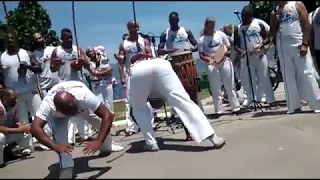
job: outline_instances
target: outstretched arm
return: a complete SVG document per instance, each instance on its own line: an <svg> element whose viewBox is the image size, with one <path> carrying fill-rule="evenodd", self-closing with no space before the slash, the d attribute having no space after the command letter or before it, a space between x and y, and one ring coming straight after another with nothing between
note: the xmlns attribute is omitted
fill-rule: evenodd
<svg viewBox="0 0 320 180"><path fill-rule="evenodd" d="M194 37L193 33L189 30L186 31L188 35L188 39L191 44L193 47L191 50L193 51L191 52L195 52L198 51L198 44L195 38Z"/></svg>

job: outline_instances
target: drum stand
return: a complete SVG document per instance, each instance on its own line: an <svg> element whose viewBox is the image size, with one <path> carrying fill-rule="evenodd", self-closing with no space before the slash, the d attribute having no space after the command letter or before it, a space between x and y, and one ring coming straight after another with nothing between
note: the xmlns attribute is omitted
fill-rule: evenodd
<svg viewBox="0 0 320 180"><path fill-rule="evenodd" d="M252 81L251 71L250 67L248 51L247 47L246 36L246 30L244 29L240 30L242 31L244 42L245 49L246 63L248 71L249 80L249 84L251 89L252 101L248 104L246 105L246 109L251 108L250 105L253 104L253 110L256 111L258 107L263 114L264 114L264 111L262 109L263 106L258 102L256 100L253 86Z"/></svg>

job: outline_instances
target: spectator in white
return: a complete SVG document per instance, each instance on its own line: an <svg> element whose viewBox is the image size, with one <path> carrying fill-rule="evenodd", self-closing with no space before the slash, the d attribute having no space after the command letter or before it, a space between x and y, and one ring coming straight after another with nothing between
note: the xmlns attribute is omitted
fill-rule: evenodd
<svg viewBox="0 0 320 180"><path fill-rule="evenodd" d="M108 58L104 53L104 48L103 46L99 46L93 49L87 49L86 54L90 59L92 68L96 69L99 73L99 77L91 74L90 77L90 81L92 89L92 91L101 101L105 103L110 110L110 111L114 112L113 95L113 91L112 74L113 68L108 62ZM113 142L112 147L112 151L120 151L124 149L124 148L118 145Z"/></svg>
<svg viewBox="0 0 320 180"><path fill-rule="evenodd" d="M68 122L71 117L78 116L77 120L86 120L92 125L94 129L100 129L97 139L93 141L87 142L84 152L87 155L91 155L100 149L100 156L108 155L111 151L111 136L108 136L114 115L102 101L90 91L84 83L77 81L66 81L58 84L51 88L42 102L39 110L37 111L35 119L31 127L31 133L43 144L58 153L60 164L60 179L69 179L73 178L73 170L74 164L72 156L73 147L68 142ZM50 118L53 130L53 141L43 130L43 128Z"/></svg>
<svg viewBox="0 0 320 180"><path fill-rule="evenodd" d="M204 29L202 34L199 40L198 48L200 59L204 61L207 65L207 72L210 84L211 91L214 104L215 114L222 114L223 110L221 91L220 91L222 83L223 82L228 96L232 111L235 113L240 113L240 105L238 100L236 96L236 93L234 89L234 75L233 66L231 61L229 57L225 57L218 63L213 62L215 54L218 48L222 45L226 46L228 50L225 55L230 54L230 43L226 34L221 31L215 31L215 18L208 17L204 24Z"/></svg>
<svg viewBox="0 0 320 180"><path fill-rule="evenodd" d="M234 34L234 38L235 50L240 54L244 56L243 65L244 68L241 71L242 75L242 79L248 100L249 104L255 98L259 102L258 95L259 90L255 91L257 84L262 84L257 88L262 88L264 93L266 94L266 100L270 107L270 108L275 109L277 106L274 95L271 83L268 66L268 60L263 48L264 42L268 37L268 32L270 28L268 24L262 20L253 17L253 11L252 7L248 5L243 8L241 14L242 18L242 22L235 29ZM252 84L249 83L249 74L247 69L247 61L246 52L247 50L250 69ZM252 96L252 93L256 95L255 97ZM247 46L245 48L245 42ZM257 82L258 79L261 82ZM254 87L251 89L251 85ZM252 92L252 90L253 89L255 92Z"/></svg>
<svg viewBox="0 0 320 180"><path fill-rule="evenodd" d="M58 83L58 76L57 72L53 73L51 72L50 67L50 63L51 55L55 47L51 46L46 46L45 40L41 33L35 33L33 36L34 41L33 43L33 47L35 51L33 52L37 59L39 64L41 65L42 71L39 78L40 87L42 91L42 95L45 96L48 91L56 84ZM49 133L51 132L51 128L50 128L48 123L45 127L45 132ZM40 148L44 150L48 150L50 149L44 146L45 145L40 144Z"/></svg>
<svg viewBox="0 0 320 180"><path fill-rule="evenodd" d="M85 54L83 50L75 45L73 45L73 37L72 33L70 29L65 28L61 30L61 35L62 45L58 46L52 53L50 64L50 68L52 72L58 72L59 83L60 82L71 80L75 80L77 81L84 82L85 80L82 74L82 69L83 69L81 64L79 64L81 60L85 59ZM72 119L69 123L69 135L68 135L70 143L75 143L75 133L77 128L79 133L82 138L86 139L91 136L93 132L90 126L86 121L74 120ZM78 57L78 48L80 52L80 57Z"/></svg>
<svg viewBox="0 0 320 180"><path fill-rule="evenodd" d="M34 73L38 74L42 72L41 68L35 57L22 48L19 48L19 46L14 39L15 37L13 33L16 33L10 28L7 35L7 48L5 52L1 55L0 64L3 69L4 77L4 83L7 88L11 89L17 93L17 115L22 124L26 124L29 122L28 117L28 111L31 115L33 119L35 113L39 107L41 102L41 98L37 89L37 85L36 78ZM30 142L27 148L23 150L23 154L29 154L33 152L34 148L31 135L25 136L25 141Z"/></svg>
<svg viewBox="0 0 320 180"><path fill-rule="evenodd" d="M277 12L272 14L270 19L271 29L271 35L270 39L272 43L277 36L276 44L277 43L279 58L285 87L286 97L288 108L288 114L291 114L301 112L301 98L305 98L307 100L310 107L316 113L320 112L320 95L314 71L312 56L309 50L310 26L308 19L308 13L304 4L300 1L276 1L277 5ZM297 86L297 78L302 83ZM277 17L279 20L279 25L277 25Z"/></svg>
<svg viewBox="0 0 320 180"><path fill-rule="evenodd" d="M26 147L29 145L27 141L24 140L24 133L29 133L30 128L30 124L25 124L19 123L18 119L16 115L16 111L15 106L17 102L17 95L14 91L6 89L0 92L0 167L3 167L7 164L5 163L10 160L15 158L12 152L11 153L10 144L12 143L16 143L21 147ZM9 152L4 150L7 148L8 148L10 149Z"/></svg>

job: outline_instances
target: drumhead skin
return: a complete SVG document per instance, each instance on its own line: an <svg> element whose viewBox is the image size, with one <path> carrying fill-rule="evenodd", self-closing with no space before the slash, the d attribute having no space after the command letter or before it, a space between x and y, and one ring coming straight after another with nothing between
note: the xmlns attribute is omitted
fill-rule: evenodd
<svg viewBox="0 0 320 180"><path fill-rule="evenodd" d="M187 54L192 54L192 51L185 51L181 52L177 52L170 55L173 57Z"/></svg>

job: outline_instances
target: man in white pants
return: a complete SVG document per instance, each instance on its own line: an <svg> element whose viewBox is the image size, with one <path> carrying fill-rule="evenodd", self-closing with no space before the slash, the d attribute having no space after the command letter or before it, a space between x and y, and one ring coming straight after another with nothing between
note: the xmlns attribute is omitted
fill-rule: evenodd
<svg viewBox="0 0 320 180"><path fill-rule="evenodd" d="M73 45L73 37L72 33L70 29L65 28L61 30L61 36L62 44L54 49L52 53L50 64L50 68L53 73L58 72L59 83L60 82L71 80L75 80L77 81L84 82L85 80L82 73L82 67L78 68L72 65L72 63L77 62L80 58L83 59L85 58L85 54L83 50L75 45ZM77 127L80 136L85 139L91 136L93 132L89 124L85 121L80 121L75 119L74 122L72 119L69 123L69 139L70 143L75 143L75 131ZM78 57L78 49L79 51L81 57Z"/></svg>
<svg viewBox="0 0 320 180"><path fill-rule="evenodd" d="M241 70L243 82L249 104L253 99L257 99L258 95L256 92L254 98L252 94L252 89L254 89L258 86L258 88L262 88L264 93L266 94L266 98L267 102L272 108L276 108L277 104L276 104L274 95L270 79L267 57L263 49L260 49L263 45L264 40L268 38L268 32L270 28L265 22L259 19L253 18L253 10L251 6L245 6L242 10L242 22L235 29L234 39L235 49L238 53L244 55L244 68ZM248 56L252 85L249 81L249 74L247 70L247 63L246 51L248 52ZM259 81L261 82L257 82L257 78ZM257 85L261 83L261 86Z"/></svg>
<svg viewBox="0 0 320 180"><path fill-rule="evenodd" d="M16 158L12 152L10 146L11 143L16 143L21 147L27 147L29 142L24 140L25 133L29 133L30 129L30 124L21 124L16 116L16 111L15 106L17 102L17 94L12 90L6 89L1 91L0 98L0 168L5 166L8 161ZM6 147L8 151L5 150Z"/></svg>
<svg viewBox="0 0 320 180"><path fill-rule="evenodd" d="M288 114L291 114L301 112L301 99L300 94L308 101L310 108L316 112L320 112L319 91L314 71L313 62L309 48L310 26L308 19L308 13L303 3L299 1L277 1L277 12L272 14L271 23L271 42L277 34L277 44L280 63L284 81L288 110ZM276 31L277 23L277 17L279 17L279 27ZM301 84L297 85L297 79L301 78ZM299 90L297 86L300 86Z"/></svg>
<svg viewBox="0 0 320 180"><path fill-rule="evenodd" d="M45 40L41 33L35 33L33 36L34 41L33 44L35 50L33 53L41 66L43 72L39 75L38 82L42 91L40 95L42 95L42 99L46 94L53 86L59 82L57 71L56 73L52 73L50 69L50 63L51 55L53 51L55 48L54 46L46 46ZM49 134L51 133L51 129L48 124L45 126L45 130L48 135ZM48 150L50 149L44 146L45 145L40 144L40 148L44 150Z"/></svg>
<svg viewBox="0 0 320 180"><path fill-rule="evenodd" d="M39 107L41 102L41 98L38 91L36 79L35 74L40 74L42 71L40 66L35 57L23 49L18 47L14 40L14 31L10 29L7 35L7 48L5 52L1 55L0 64L3 70L4 78L4 83L7 88L14 90L17 94L17 115L21 123L25 124L29 123L28 111L32 117L32 119ZM34 150L34 148L31 135L26 135L24 140L29 142L29 145L23 150L23 154L30 155Z"/></svg>
<svg viewBox="0 0 320 180"><path fill-rule="evenodd" d="M190 132L197 144L206 139L210 139L216 148L220 148L224 145L225 140L214 134L214 131L206 117L198 106L190 98L188 94L185 90L178 77L172 68L170 62L167 61L161 58L147 60L151 57L152 58L150 43L145 39L143 43L139 42L140 49L136 43L132 44L137 50L131 54L128 58L133 63L130 69L130 89L129 93L130 97L130 104L134 109L133 114L143 133L146 143L144 149L148 151L159 151L154 131L150 122L152 119L152 110L148 107L147 102L148 97L158 95L159 97L163 97L168 101L169 105L173 107L183 122L186 127ZM138 35L134 35L137 28L135 22L131 21L128 25L128 29L132 34L130 41L135 42L139 41Z"/></svg>
<svg viewBox="0 0 320 180"><path fill-rule="evenodd" d="M111 151L111 136L108 136L114 115L103 102L88 89L86 85L78 81L65 81L56 85L48 92L46 97L42 101L41 106L37 112L35 119L31 127L31 132L40 142L58 153L60 165L60 179L68 178L69 179L73 178L73 170L74 164L72 156L73 147L68 142L68 123L71 117L81 117L76 120L85 120L96 129L100 129L97 139L91 142L87 142L87 146L84 150L85 154L92 154L100 149L100 155L108 155ZM51 123L53 134L53 141L43 130L43 128L46 123Z"/></svg>

